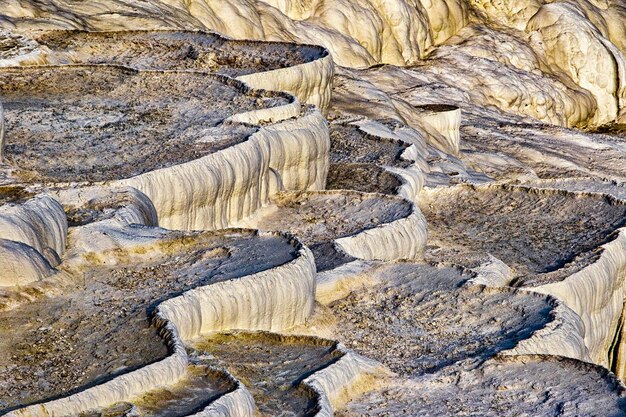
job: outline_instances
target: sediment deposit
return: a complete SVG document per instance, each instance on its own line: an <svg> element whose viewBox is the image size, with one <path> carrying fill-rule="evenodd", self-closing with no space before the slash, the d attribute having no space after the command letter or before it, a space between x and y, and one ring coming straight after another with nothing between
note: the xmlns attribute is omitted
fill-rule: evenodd
<svg viewBox="0 0 626 417"><path fill-rule="evenodd" d="M0 11L0 414L11 416L159 416L506 415L622 415L626 410L625 279L626 7L621 1L498 2L377 0L353 2L109 0L91 2L7 0Z"/></svg>

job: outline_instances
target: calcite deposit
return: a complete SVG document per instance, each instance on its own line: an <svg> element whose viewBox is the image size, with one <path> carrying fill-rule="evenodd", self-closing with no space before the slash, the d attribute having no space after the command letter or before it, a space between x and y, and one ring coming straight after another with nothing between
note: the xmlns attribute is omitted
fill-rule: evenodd
<svg viewBox="0 0 626 417"><path fill-rule="evenodd" d="M626 133L626 4L622 1L317 0L141 0L3 0L0 5L0 414L12 417L262 416L616 416L626 414Z"/></svg>

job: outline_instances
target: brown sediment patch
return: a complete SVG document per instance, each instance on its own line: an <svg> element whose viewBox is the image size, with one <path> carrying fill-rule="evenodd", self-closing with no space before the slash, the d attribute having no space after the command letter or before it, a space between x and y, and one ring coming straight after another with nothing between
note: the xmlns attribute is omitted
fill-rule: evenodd
<svg viewBox="0 0 626 417"><path fill-rule="evenodd" d="M614 232L626 222L626 206L618 200L601 195L505 186L488 186L482 187L461 186L451 189L426 193L419 204L429 224L429 245L440 248L431 256L432 260L464 264L463 258L470 254L490 254L501 260L512 268L518 285L537 285L560 280L588 265L599 257L599 246L615 237Z"/></svg>
<svg viewBox="0 0 626 417"><path fill-rule="evenodd" d="M148 319L151 311L160 301L176 296L188 289L224 280L234 279L286 263L297 255L290 239L277 235L258 236L254 231L228 230L209 233L195 233L169 232L159 243L149 246L147 251L134 250L132 257L118 250L100 256L106 261L89 266L86 270L65 272L75 283L67 288L63 295L40 300L0 314L0 399L0 410L6 410L74 392L163 358L169 353L156 328L151 327Z"/></svg>
<svg viewBox="0 0 626 417"><path fill-rule="evenodd" d="M353 190L364 192L375 192L392 195L396 195L399 187L402 185L402 181L395 175L389 172L382 167L369 163L361 163L357 164L351 163L336 163L330 165L329 171L327 179L326 189L333 190L338 190L342 189Z"/></svg>
<svg viewBox="0 0 626 417"><path fill-rule="evenodd" d="M78 417L123 417L138 414L143 417L180 417L187 416L200 411L218 398L235 389L235 382L223 372L213 368L199 365L190 365L185 377L172 386L148 392L144 395L127 403L119 403L105 409L83 413Z"/></svg>
<svg viewBox="0 0 626 417"><path fill-rule="evenodd" d="M399 141L381 138L368 134L359 129L358 126L342 122L333 122L330 126L330 137L331 141L330 156L331 163L371 163L379 165L398 166L405 167L409 165L410 161L403 161L400 157L402 153L409 145Z"/></svg>
<svg viewBox="0 0 626 417"><path fill-rule="evenodd" d="M227 333L215 335L194 343L192 357L196 357L204 363L225 368L244 384L251 391L261 416L289 415L298 416L314 416L318 410L315 392L300 383L307 377L317 371L333 363L343 355L332 341L311 337L285 336L261 332L255 333Z"/></svg>
<svg viewBox="0 0 626 417"><path fill-rule="evenodd" d="M98 64L117 64L139 69L191 69L209 71L234 77L254 73L290 67L313 61L328 55L323 47L308 45L302 45L280 42L263 42L232 40L213 33L186 31L129 31L107 32L63 31L50 31L33 37L39 44L51 49L53 58L63 58L72 62Z"/></svg>
<svg viewBox="0 0 626 417"><path fill-rule="evenodd" d="M590 132L592 133L599 133L618 136L626 138L626 124L619 124L615 123L613 124L605 125L598 128Z"/></svg>
<svg viewBox="0 0 626 417"><path fill-rule="evenodd" d="M412 107L419 112L432 113L438 113L445 112L454 111L459 109L459 107L455 105L443 104L426 104L422 105L416 105Z"/></svg>
<svg viewBox="0 0 626 417"><path fill-rule="evenodd" d="M0 186L0 205L8 203L18 203L23 202L33 196L34 194L21 186L13 185L8 185L4 186Z"/></svg>
<svg viewBox="0 0 626 417"><path fill-rule="evenodd" d="M258 92L249 89L239 82L223 77L191 72L137 72L126 68L106 66L69 66L65 67L36 67L0 69L0 95L5 109L6 137L5 157L7 162L26 172L36 173L35 179L51 181L99 181L126 178L153 170L193 160L243 141L257 129L237 124L223 125L224 120L234 114L286 104L288 100L284 95Z"/></svg>

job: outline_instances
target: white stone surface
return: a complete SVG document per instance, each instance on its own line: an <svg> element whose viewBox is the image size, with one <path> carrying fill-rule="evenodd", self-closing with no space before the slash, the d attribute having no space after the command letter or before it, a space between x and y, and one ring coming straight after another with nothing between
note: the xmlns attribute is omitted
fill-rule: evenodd
<svg viewBox="0 0 626 417"><path fill-rule="evenodd" d="M237 77L240 80L257 89L263 89L275 91L285 91L297 97L301 102L316 105L325 114L327 110L330 102L332 87L332 80L334 72L334 64L331 56L328 52L326 55L313 61L294 66L257 73L250 74Z"/></svg>
<svg viewBox="0 0 626 417"><path fill-rule="evenodd" d="M387 376L391 374L385 367L375 361L359 355L340 344L337 348L343 352L343 356L334 363L306 378L303 383L313 388L319 395L318 402L319 410L314 416L319 417L333 417L335 409L339 408L351 397L368 390L368 385L373 385L367 378L374 376L378 377Z"/></svg>
<svg viewBox="0 0 626 417"><path fill-rule="evenodd" d="M597 109L591 124L604 124L616 119L623 104L625 92L623 87L626 68L626 60L622 52L607 40L592 22L586 19L584 13L575 4L561 2L543 5L529 21L526 30L531 34L531 44L547 60L548 64L566 73L574 82L592 93L597 103Z"/></svg>
<svg viewBox="0 0 626 417"><path fill-rule="evenodd" d="M65 250L67 234L67 220L63 208L56 200L49 196L38 196L21 203L10 203L0 206L0 238L24 243L34 248L40 253L54 266L58 264L58 260Z"/></svg>
<svg viewBox="0 0 626 417"><path fill-rule="evenodd" d="M133 225L158 226L176 229L223 229L253 215L279 190L323 190L328 169L328 127L323 115L357 111L362 130L412 144L403 155L408 167L385 167L404 181L397 194L415 205L408 217L335 241L337 247L358 259L389 261L419 259L427 243L427 223L416 205L428 174L472 180L489 166L528 167L517 179L537 178L542 166L559 167L565 176L585 173L613 178L617 174L562 158L544 142L516 142L516 138L536 131L529 125L545 123L541 134L551 143L568 137L557 145L584 143L591 159L610 148L611 156L626 152L620 140L597 141L547 124L569 127L592 127L626 119L626 7L617 1L527 1L397 0L329 1L253 0L159 0L146 5L144 17L128 10L128 1L103 0L69 5L65 0L53 0L45 7L33 0L9 0L0 12L0 25L25 30L35 27L74 27L104 29L185 27L217 30L231 37L323 44L331 53L301 65L237 77L252 87L288 92L297 98L285 106L235 115L226 122L260 125L258 132L242 143L200 159L109 184L91 194L76 195L62 190L55 196L64 203L100 194L107 187L125 186L132 199L112 217L70 234L70 255L123 247L158 237L160 228L138 233ZM266 272L191 290L161 304L157 310L174 348L171 357L69 397L9 413L14 416L70 414L124 400L179 380L188 364L182 341L215 331L235 329L280 331L306 322L313 312L316 282L314 261L310 251L302 247L296 260ZM604 244L597 260L564 280L524 290L550 295L552 321L503 355L559 355L624 371L623 353L614 361L608 354L623 331L626 266L626 229L621 229L616 239ZM67 221L61 205L50 197L37 197L22 204L0 207L0 269L11 271L8 285L25 284L48 277L66 249ZM331 415L340 398L358 385L364 369L375 370L377 365L347 350L339 361L304 380L319 393L320 416ZM318 300L325 303L367 281L368 262L356 261L319 275ZM500 134L513 145L488 152L463 144L461 110L428 114L417 112L414 106L441 102L463 107L463 117L482 120L491 129L468 128L464 132L493 137ZM196 415L248 416L255 412L251 393L240 383L237 388ZM494 257L474 269L473 283L495 287L511 285L512 269ZM352 71L337 69L343 82L334 88L341 98L332 103L334 62L355 69L379 63L416 67ZM0 66L40 63L47 52L33 49L15 57L0 57ZM392 131L375 119L392 119L406 126ZM3 147L3 120L0 106L0 161ZM315 104L320 110L303 107L299 103ZM612 164L619 170L620 160Z"/></svg>
<svg viewBox="0 0 626 417"><path fill-rule="evenodd" d="M302 117L262 128L246 141L221 151L184 164L157 170L118 182L119 185L134 187L146 194L153 203L158 213L160 225L167 228L188 230L197 229L213 230L227 227L252 214L267 203L272 192L297 189L311 190L324 188L328 164L328 128L320 112L316 110L310 110Z"/></svg>
<svg viewBox="0 0 626 417"><path fill-rule="evenodd" d="M2 270L0 277L0 287L7 286L25 285L45 278L53 273L53 269L50 264L40 253L30 246L23 243L4 239L0 239L0 270Z"/></svg>
<svg viewBox="0 0 626 417"><path fill-rule="evenodd" d="M390 223L380 225L372 229L366 230L355 235L336 239L337 246L350 255L363 260L382 260L419 259L426 244L427 236L427 229L426 220L417 206L413 205L413 211L408 217L396 220Z"/></svg>

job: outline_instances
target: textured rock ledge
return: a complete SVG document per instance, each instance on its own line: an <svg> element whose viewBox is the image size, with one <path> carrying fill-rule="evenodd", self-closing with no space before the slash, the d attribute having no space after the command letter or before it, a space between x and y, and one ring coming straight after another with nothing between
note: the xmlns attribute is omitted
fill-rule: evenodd
<svg viewBox="0 0 626 417"><path fill-rule="evenodd" d="M318 395L318 405L320 409L314 416L319 417L333 417L335 409L344 404L348 399L368 390L373 384L367 380L373 376L379 376L390 374L382 365L347 349L340 343L336 348L343 353L338 361L306 378L303 383L311 387Z"/></svg>
<svg viewBox="0 0 626 417"><path fill-rule="evenodd" d="M372 123L354 122L365 135L369 135L379 141L394 141L406 147L399 156L399 160L408 162L408 166L383 166L387 171L400 177L402 182L396 193L403 198L414 203L411 214L404 219L399 219L391 223L382 225L370 230L364 231L356 235L337 239L336 244L346 253L356 258L367 260L380 260L419 259L425 247L428 235L426 220L423 216L417 204L419 192L423 189L424 175L423 153L416 144L410 144L400 141L383 126Z"/></svg>
<svg viewBox="0 0 626 417"><path fill-rule="evenodd" d="M236 328L254 330L279 330L303 323L312 311L315 290L314 263L310 251L293 241L298 253L294 261L263 272L190 290L182 295L165 301L156 308L154 321L169 348L170 356L163 360L115 378L108 382L87 389L71 396L10 412L9 416L71 415L123 401L128 401L148 391L174 383L185 374L187 367L187 354L184 341L209 332ZM218 409L224 407L246 410L245 393L239 391L245 389L242 387L229 394L227 398L215 405ZM261 299L263 304L254 304Z"/></svg>
<svg viewBox="0 0 626 417"><path fill-rule="evenodd" d="M446 102L440 85L432 85L433 79L446 81L456 87L457 78L470 81L463 83L466 94L486 106L493 105L515 112L562 124L577 125L597 123L598 119L610 120L614 113L614 101L619 105L621 99L614 83L603 84L605 80L586 77L586 67L606 66L613 75L620 73L620 58L607 39L621 45L609 19L619 15L610 13L611 5L606 5L607 13L592 5L578 6L584 9L575 14L574 28L557 21L554 32L564 35L566 45L546 45L551 51L534 53L530 48L518 47L527 35L509 30L485 30L490 35L496 35L487 56L446 60L446 48L432 55L434 66L426 65L424 70L444 73L426 81L426 87L440 102ZM168 12L190 25L199 23L231 31L238 36L270 38L284 36L299 40L315 36L329 44L338 55L337 59L355 65L377 62L412 63L429 53L431 46L439 44L455 34L469 22L469 16L484 23L494 21L521 31L527 28L526 24L536 12L553 5L542 6L536 2L525 6L523 10L512 10L516 5L487 3L470 5L455 1L438 2L428 6L419 5L408 26L395 24L397 12L404 10L402 2L383 6L369 2L354 8L342 4L332 10L328 7L322 7L314 12L301 5L290 3L270 4L264 3L244 4L236 1L228 7L213 10L207 2L179 8L175 14L168 8ZM73 11L47 24L54 25L105 27L131 25L139 18L124 8L124 2L117 2L111 10L123 10L115 14L117 22L107 21L106 15L100 16L96 8L88 4L77 5ZM8 17L2 18L10 24L32 25L35 19L27 13L41 9L27 1L27 6L12 4L7 10ZM570 35L584 28L586 34L592 33L592 41L605 45L612 55L602 54L602 48L577 52L576 38ZM426 410L441 413L453 408L457 397L448 393L431 402L423 401L421 406ZM554 369L579 370L586 376L596 377L598 367L586 367L575 361L564 361L568 365ZM573 412L571 398L588 393L570 384L566 400L571 402L556 404L560 411ZM350 17L366 14L375 30L365 31L351 24ZM391 87L414 87L413 82L397 76L401 71L393 72ZM164 25L171 15L155 13L145 21ZM524 58L507 60L506 49L512 43ZM620 384L602 374L600 379L613 387L611 393L620 393ZM462 41L481 36L481 42L488 37L467 30L460 37ZM547 363L555 362L555 358L539 358L540 363L535 372L548 369ZM519 406L518 402L497 402L507 412ZM506 374L506 367L490 365L511 380L516 372ZM562 73L578 66L581 56L584 66L562 77ZM484 112L479 108L478 113L500 120L496 112ZM397 100L398 107L405 118L410 112ZM462 394L473 393L472 384L459 384L466 389ZM398 402L400 406L406 404L414 406L416 395L411 395L408 403ZM457 375L441 379L441 385L449 384ZM563 63L559 62L561 49L573 56L566 56ZM584 408L585 410L606 411L599 402L597 408ZM499 398L508 394L509 386L503 384L505 393L498 393ZM532 358L514 358L526 365ZM617 71L611 67L611 56L616 60ZM529 153L541 156L541 152L532 147ZM531 33L534 38L540 40L544 33ZM44 11L41 19L50 18L50 11ZM577 320L572 326L573 330L581 329ZM532 384L531 389L541 394L541 389ZM530 383L522 383L524 395ZM408 99L414 92L410 91L401 97ZM544 82L554 76L559 82ZM289 19L282 17L276 10L282 11ZM150 10L155 10L157 3L153 1ZM472 395L467 395L467 403L471 404ZM26 16L21 13L22 6L27 9ZM543 49L539 41L534 50ZM586 387L590 379L581 379ZM425 384L419 393L427 393ZM490 375L487 367L482 376ZM583 83L589 92L579 88ZM419 103L425 102L418 98L412 102ZM457 167L452 166L448 171L455 171ZM379 16L385 17L382 22L378 21ZM230 25L231 20L241 24ZM545 20L551 24L552 16ZM547 69L543 60L549 61ZM549 394L550 404L554 398ZM536 378L532 370L528 373ZM562 386L557 379L555 385ZM575 80L580 73L583 77Z"/></svg>
<svg viewBox="0 0 626 417"><path fill-rule="evenodd" d="M259 412L263 414L282 413L322 417L332 415L333 409L344 402L352 394L357 394L371 386L370 377L389 374L380 364L357 355L336 342L323 338L297 334L279 334L264 332L246 332L237 331L211 335L193 341L190 356L192 361L226 370L245 382L256 401Z"/></svg>
<svg viewBox="0 0 626 417"><path fill-rule="evenodd" d="M305 244L309 245L318 260L318 270L326 270L348 261L354 257L367 260L380 259L385 260L414 259L420 256L425 245L426 237L426 227L424 218L415 204L401 197L375 193L365 193L347 190L319 191L280 193L273 199L273 204L244 222L242 226L258 228L265 230L288 230L302 239ZM353 219L350 223L345 222L345 217Z"/></svg>
<svg viewBox="0 0 626 417"><path fill-rule="evenodd" d="M302 102L318 106L322 112L326 112L330 99L334 66L331 56L325 48L311 45L299 45L277 42L263 42L232 40L216 33L184 31L126 31L107 33L76 31L47 31L32 34L32 39L18 37L21 44L39 53L36 64L86 63L93 64L107 63L147 70L191 69L197 71L207 71L224 74L242 81L254 88L275 91L283 91L294 95ZM19 65L29 65L32 60L17 50L13 56L0 57L0 66Z"/></svg>
<svg viewBox="0 0 626 417"><path fill-rule="evenodd" d="M521 196L525 193L533 198L528 202L518 199L512 203L516 213L522 210L534 210L528 205L532 199L536 207L545 205L548 210L555 204L574 212L581 201L588 201L587 205L596 204L593 213L579 213L575 219L574 227L563 224L563 231L577 229L576 224L584 224L585 218L600 219L606 230L602 232L595 227L590 232L580 231L567 240L569 257L551 269L537 269L536 276L523 279L516 284L528 291L553 296L555 309L551 323L528 340L523 341L508 354L552 354L592 362L612 370L619 376L623 375L624 369L623 343L621 336L623 329L623 303L625 287L624 278L626 242L623 225L623 200L616 197L620 193L611 193L610 184L598 184L597 180L585 185L579 179L538 181L531 182L530 186L518 185L491 185L474 188L479 196L482 190L489 192L499 190ZM478 272L477 281L497 286L515 284L513 271L498 259L470 267ZM489 232L491 239L489 244L481 249L475 245L472 250L484 250L500 251L504 259L520 268L520 264L495 243L500 229L492 227ZM583 241L574 241L578 234L598 245L591 248ZM493 272L500 267L501 278L494 280L485 275ZM475 200L471 200L476 211L475 216L482 212ZM531 229L533 220L527 214L526 223ZM470 256L462 261L469 265L473 262ZM598 191L577 191L581 188L592 190L596 187ZM496 205L497 198L494 194L491 201ZM561 239L557 233L550 240ZM543 203L538 200L550 201L554 203ZM506 204L501 211L506 214ZM520 237L515 235L513 241Z"/></svg>
<svg viewBox="0 0 626 417"><path fill-rule="evenodd" d="M165 359L68 397L14 411L9 415L71 414L131 398L156 387L175 382L186 372L187 358L179 331L187 338L206 332L234 328L277 330L303 323L312 310L314 299L314 269L312 256L308 250L301 248L298 260L272 271L247 277L237 283L226 281L216 284L222 291L208 287L190 291L179 297L162 303L157 310L155 321L170 346L171 356ZM275 192L284 189L305 189L324 186L327 167L327 127L318 110L307 108L301 116L297 101L286 106L277 107L269 111L241 114L232 117L227 123L256 123L268 120L282 123L264 126L241 146L248 146L249 160L241 159L242 149L218 151L221 164L214 159L207 165L218 178L204 187L226 195L224 203L217 202L216 229L250 214ZM58 191L58 198L70 207L77 203L78 215L71 220L81 222L84 216L96 216L97 221L79 227L72 234L71 258L88 252L137 247L137 243L153 238L144 231L142 236L133 236L132 224L156 225L158 215L160 224L171 225L173 221L163 214L163 202L151 190L146 176L159 174L158 170L131 179L108 183L106 187L122 187L113 200L96 187L91 191L75 194L70 189ZM217 412L227 415L252 415L255 406L246 388L239 384L236 390L220 398L199 414L212 415ZM332 63L329 58L322 62L322 75L331 73L320 81L327 84L319 88L305 85L303 92L320 101L328 100L328 84L332 75ZM183 207L178 221L198 227L200 216L191 209ZM316 68L300 71L291 79L302 78L302 74L319 77L319 61ZM99 207L121 205L110 219ZM248 178L222 177L223 172L248 172ZM226 168L231 154L245 166ZM242 300L264 300L255 306L242 304ZM232 294L242 292L240 297L223 300L222 294ZM244 183L245 190L238 195L236 183ZM255 191L260 197L255 201L245 203ZM93 245L96 236L106 237ZM289 73L287 68L281 75L285 79ZM162 170L176 170L179 165ZM219 305L222 311L211 309ZM61 210L66 227L65 213ZM193 161L184 165L203 162Z"/></svg>
<svg viewBox="0 0 626 417"><path fill-rule="evenodd" d="M337 239L335 244L346 253L357 258L367 260L385 260L416 259L420 257L426 245L427 235L427 228L426 221L420 210L412 204L412 210L409 216L403 219L398 219L391 223L381 225L373 229L363 231L355 235Z"/></svg>
<svg viewBox="0 0 626 417"><path fill-rule="evenodd" d="M543 293L553 295L561 300L582 318L585 330L584 335L585 344L588 348L590 357L593 362L614 370L619 377L624 374L625 362L621 335L623 331L622 316L624 312L623 298L626 287L623 273L626 263L626 238L624 229L620 229L618 237L610 243L604 245L600 258L591 265L559 282L536 287L533 290Z"/></svg>
<svg viewBox="0 0 626 417"><path fill-rule="evenodd" d="M0 270L4 271L0 280L0 286L24 285L42 279L51 274L52 267L57 266L65 250L67 235L67 220L62 207L57 201L48 196L39 196L20 203L8 203L0 206L0 241L3 245L0 249Z"/></svg>
<svg viewBox="0 0 626 417"><path fill-rule="evenodd" d="M324 119L318 110L309 107L299 112L297 101L286 105L280 105L252 112L235 114L230 122L226 120L220 128L228 137L230 129L241 134L251 129L250 123L260 123L258 119L279 121L278 123L255 127L256 132L249 137L235 140L236 144L197 159L158 169L127 179L109 182L114 186L130 186L138 189L149 197L157 210L160 224L165 227L181 229L217 229L227 227L248 216L267 203L270 195L280 190L297 190L320 189L325 185L328 161L328 130ZM142 77L142 72L134 72L113 67L69 67L68 72L101 71L108 77L129 73L131 78ZM220 81L249 97L263 97L265 93L252 90L241 82L224 77L217 77ZM28 74L46 73L50 70L26 68ZM15 74L16 69L7 69L5 75ZM294 98L283 93L281 100ZM187 77L200 77L192 72ZM162 75L146 75L151 79ZM236 122L238 117L247 124Z"/></svg>
<svg viewBox="0 0 626 417"><path fill-rule="evenodd" d="M263 128L246 141L225 150L185 164L151 172L138 177L121 181L120 185L135 187L149 196L158 210L160 226L176 229L207 229L212 230L227 227L248 216L267 203L271 194L281 190L320 189L324 187L328 161L327 156L328 144L327 127L319 111L311 109L303 117Z"/></svg>

